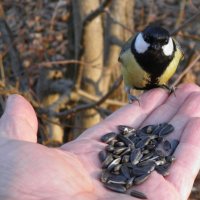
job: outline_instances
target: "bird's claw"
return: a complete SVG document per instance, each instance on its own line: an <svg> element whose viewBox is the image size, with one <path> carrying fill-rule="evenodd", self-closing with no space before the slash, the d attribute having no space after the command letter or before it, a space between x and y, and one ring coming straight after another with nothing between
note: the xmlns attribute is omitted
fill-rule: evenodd
<svg viewBox="0 0 200 200"><path fill-rule="evenodd" d="M170 87L166 85L161 85L161 88L163 88L167 90L168 90L170 95L171 95L173 92L174 96L176 96L175 93L176 87L174 86Z"/></svg>
<svg viewBox="0 0 200 200"><path fill-rule="evenodd" d="M128 100L131 105L134 101L137 101L140 106L140 102L139 98L130 94L128 94Z"/></svg>

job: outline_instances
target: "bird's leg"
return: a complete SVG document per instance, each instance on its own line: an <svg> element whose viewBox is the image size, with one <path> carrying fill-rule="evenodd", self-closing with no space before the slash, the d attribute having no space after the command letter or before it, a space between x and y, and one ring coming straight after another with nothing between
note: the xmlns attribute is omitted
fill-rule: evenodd
<svg viewBox="0 0 200 200"><path fill-rule="evenodd" d="M169 94L172 94L173 93L176 97L175 92L176 87L172 86L173 87L170 87L164 84L162 85L160 85L160 87L165 89L169 91Z"/></svg>
<svg viewBox="0 0 200 200"><path fill-rule="evenodd" d="M127 86L126 85L125 90L128 96L128 100L130 104L134 102L132 101L137 101L139 104L140 106L140 102L138 97L132 95L131 92L131 87Z"/></svg>

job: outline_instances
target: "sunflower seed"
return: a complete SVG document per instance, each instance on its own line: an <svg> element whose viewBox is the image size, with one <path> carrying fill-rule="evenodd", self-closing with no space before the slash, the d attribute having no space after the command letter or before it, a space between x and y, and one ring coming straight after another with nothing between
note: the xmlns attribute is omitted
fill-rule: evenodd
<svg viewBox="0 0 200 200"><path fill-rule="evenodd" d="M115 145L115 147L124 147L125 146L124 142L116 142Z"/></svg>
<svg viewBox="0 0 200 200"><path fill-rule="evenodd" d="M112 175L108 177L107 182L108 183L122 184L126 184L127 180L127 178L125 176L121 175Z"/></svg>
<svg viewBox="0 0 200 200"><path fill-rule="evenodd" d="M171 141L171 149L169 155L173 155L173 154L175 151L179 143L179 142L180 141L175 139Z"/></svg>
<svg viewBox="0 0 200 200"><path fill-rule="evenodd" d="M111 183L105 183L104 186L109 189L116 192L121 193L125 193L126 191L126 189L123 185Z"/></svg>
<svg viewBox="0 0 200 200"><path fill-rule="evenodd" d="M165 140L163 144L163 149L168 152L170 151L172 147L171 148L171 143L167 140Z"/></svg>
<svg viewBox="0 0 200 200"><path fill-rule="evenodd" d="M128 163L130 158L130 156L128 155L124 155L122 158L122 163Z"/></svg>
<svg viewBox="0 0 200 200"><path fill-rule="evenodd" d="M118 158L114 160L108 165L107 169L109 170L109 171L113 169L114 167L120 163L121 159L122 158Z"/></svg>
<svg viewBox="0 0 200 200"><path fill-rule="evenodd" d="M167 162L173 163L171 162L175 161L176 157L175 159L175 156L171 155L167 156L165 157L167 158L165 158Z"/></svg>
<svg viewBox="0 0 200 200"><path fill-rule="evenodd" d="M121 171L124 176L128 179L130 179L130 173L128 167L126 165L122 165L121 167Z"/></svg>
<svg viewBox="0 0 200 200"><path fill-rule="evenodd" d="M169 168L171 164L169 163L167 163L167 164L159 166L156 166L155 169L158 173L164 176L170 175L169 174Z"/></svg>
<svg viewBox="0 0 200 200"><path fill-rule="evenodd" d="M102 168L104 168L108 167L109 164L113 161L113 157L112 154L108 154L106 158L103 162L102 164Z"/></svg>
<svg viewBox="0 0 200 200"><path fill-rule="evenodd" d="M130 194L131 196L141 199L148 199L146 195L144 193L134 190L132 190Z"/></svg>
<svg viewBox="0 0 200 200"><path fill-rule="evenodd" d="M101 137L101 141L105 143L109 143L111 140L115 139L115 138L117 134L115 132L112 132L108 133L104 135Z"/></svg>
<svg viewBox="0 0 200 200"><path fill-rule="evenodd" d="M122 165L123 164L119 164L115 166L113 170L114 172L118 172L120 169Z"/></svg>
<svg viewBox="0 0 200 200"><path fill-rule="evenodd" d="M138 167L134 166L131 172L132 175L135 176L140 176L148 173L148 171L143 169L143 168Z"/></svg>
<svg viewBox="0 0 200 200"><path fill-rule="evenodd" d="M129 179L128 180L126 184L126 188L128 189L129 188L133 185L134 178L136 177L132 177Z"/></svg>
<svg viewBox="0 0 200 200"><path fill-rule="evenodd" d="M106 148L107 151L112 152L114 151L114 146L112 145L107 145Z"/></svg>
<svg viewBox="0 0 200 200"><path fill-rule="evenodd" d="M133 127L121 125L118 125L118 130L123 134L127 134L131 132L135 132L135 129Z"/></svg>
<svg viewBox="0 0 200 200"><path fill-rule="evenodd" d="M130 145L134 145L134 144L129 138L124 136L125 135L119 134L117 136L119 140L125 143L125 145L129 146Z"/></svg>
<svg viewBox="0 0 200 200"><path fill-rule="evenodd" d="M135 147L138 148L143 148L150 142L151 138L147 136L146 137L142 137L144 138L142 139L137 143L136 143Z"/></svg>
<svg viewBox="0 0 200 200"><path fill-rule="evenodd" d="M142 162L151 158L152 156L153 158L154 152L151 152L143 156L140 160L140 162Z"/></svg>
<svg viewBox="0 0 200 200"><path fill-rule="evenodd" d="M128 148L126 147L116 147L113 152L114 154L119 155L120 154Z"/></svg>
<svg viewBox="0 0 200 200"><path fill-rule="evenodd" d="M107 152L104 150L103 150L99 152L99 159L102 163L106 158L107 156Z"/></svg>
<svg viewBox="0 0 200 200"><path fill-rule="evenodd" d="M174 127L170 124L165 123L164 125L163 123L161 130L160 130L158 135L163 137L164 136L165 136L174 131Z"/></svg>
<svg viewBox="0 0 200 200"><path fill-rule="evenodd" d="M145 173L147 174L144 174L135 178L133 182L133 183L137 185L142 183L149 177L150 173Z"/></svg>
<svg viewBox="0 0 200 200"><path fill-rule="evenodd" d="M101 182L106 183L108 179L110 176L110 172L107 170L103 170L101 174L101 178L100 176Z"/></svg>
<svg viewBox="0 0 200 200"><path fill-rule="evenodd" d="M135 165L139 162L143 155L142 154L140 149L134 149L136 150L132 150L130 157L130 160L133 165Z"/></svg>

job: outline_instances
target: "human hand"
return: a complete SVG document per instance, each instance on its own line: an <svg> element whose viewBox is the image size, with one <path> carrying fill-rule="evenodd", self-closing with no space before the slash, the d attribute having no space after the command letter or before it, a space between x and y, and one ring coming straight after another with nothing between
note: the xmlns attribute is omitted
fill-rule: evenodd
<svg viewBox="0 0 200 200"><path fill-rule="evenodd" d="M5 112L0 121L0 199L9 200L66 200L70 199L79 200L109 200L113 199L118 200L133 200L134 198L124 194L115 193L104 188L102 184L99 180L100 168L100 163L98 159L98 154L106 145L99 141L100 137L106 133L112 131L116 131L116 126L120 124L129 125L136 128L151 124L166 122L170 123L175 127L175 131L168 137L175 139L179 139L180 142L175 152L176 160L170 168L170 174L165 178L153 171L146 183L144 183L134 188L145 193L150 200L186 200L190 193L195 178L200 168L200 103L200 89L197 85L182 85L176 92L176 96L167 94L163 89L157 89L151 90L141 95L140 99L141 107L137 102L128 105L120 109L99 124L85 131L79 138L60 147L55 149L46 147L36 143L37 122L34 111L28 102L18 95L13 95L9 97Z"/></svg>

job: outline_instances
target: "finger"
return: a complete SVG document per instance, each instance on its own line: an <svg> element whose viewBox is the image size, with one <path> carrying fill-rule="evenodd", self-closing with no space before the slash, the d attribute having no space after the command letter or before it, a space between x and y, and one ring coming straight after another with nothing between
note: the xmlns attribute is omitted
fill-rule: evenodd
<svg viewBox="0 0 200 200"><path fill-rule="evenodd" d="M174 94L171 94L170 96L165 103L164 103L152 112L147 118L142 125L142 127L143 127L149 124L154 124L166 122L169 122L174 116L185 101L192 93L200 91L200 87L194 84L184 84L180 86L179 87L175 92L175 96Z"/></svg>
<svg viewBox="0 0 200 200"><path fill-rule="evenodd" d="M170 174L166 179L172 183L177 189L182 196L181 200L186 200L191 192L192 186L200 168L200 132L199 134L200 126L200 118L193 118L187 125L184 130L179 144L175 152L176 161L173 165L170 170Z"/></svg>
<svg viewBox="0 0 200 200"><path fill-rule="evenodd" d="M36 116L34 111L32 107L29 102L19 95L10 95L6 103L6 106L5 111L0 120L0 137L4 137L14 139L36 142L37 140L37 129L38 125Z"/></svg>
<svg viewBox="0 0 200 200"><path fill-rule="evenodd" d="M136 128L140 125L151 112L156 108L165 102L168 96L167 92L162 89L158 88L160 89L155 89L148 91L144 93L140 96L140 105L136 102L127 105L118 110L108 117L101 123L89 129L80 136L79 139L84 138L88 138L99 139L99 137L107 132L112 131L116 131L117 126L121 124L126 125L132 126Z"/></svg>

